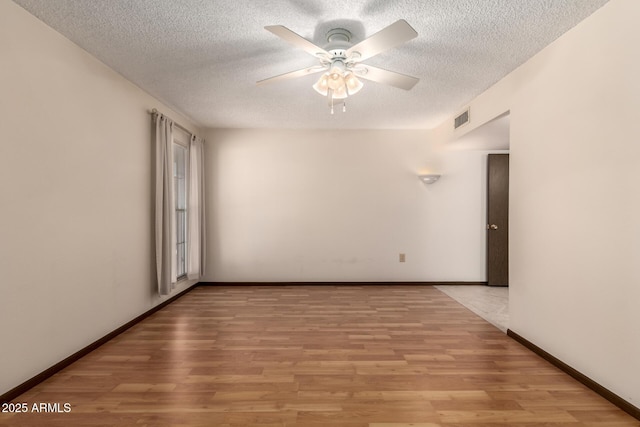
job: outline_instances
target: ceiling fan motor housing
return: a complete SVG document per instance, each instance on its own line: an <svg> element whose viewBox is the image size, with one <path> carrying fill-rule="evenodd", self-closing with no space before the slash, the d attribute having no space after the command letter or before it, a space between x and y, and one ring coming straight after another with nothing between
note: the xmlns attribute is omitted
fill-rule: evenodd
<svg viewBox="0 0 640 427"><path fill-rule="evenodd" d="M346 58L346 50L351 47L351 42L352 34L348 30L341 28L337 28L328 31L326 38L328 43L325 48L325 50L332 54L335 57Z"/></svg>

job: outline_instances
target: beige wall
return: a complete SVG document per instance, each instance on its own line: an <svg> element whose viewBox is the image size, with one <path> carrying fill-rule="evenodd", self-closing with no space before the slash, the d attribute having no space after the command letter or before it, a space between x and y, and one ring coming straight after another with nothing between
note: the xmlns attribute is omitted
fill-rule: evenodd
<svg viewBox="0 0 640 427"><path fill-rule="evenodd" d="M154 99L10 1L0 1L0 271L2 275L0 287L0 393L5 392L149 309L161 301L155 290L152 244L151 171L150 108L159 108L184 124L193 127L190 122Z"/></svg>
<svg viewBox="0 0 640 427"><path fill-rule="evenodd" d="M209 236L207 281L485 281L485 205L484 196L486 151L449 151L433 142L431 131L375 131L211 130L206 134L207 142ZM442 178L437 183L426 186L416 178L420 172L442 173ZM406 253L406 263L399 263L399 253Z"/></svg>
<svg viewBox="0 0 640 427"><path fill-rule="evenodd" d="M632 47L640 38L637 19L640 15L640 2L633 0L613 0L471 103L472 116L489 119L507 110L511 110L510 293L510 328L635 405L640 406L638 375L640 371L640 242L640 79L640 58ZM466 132L483 121L479 120Z"/></svg>

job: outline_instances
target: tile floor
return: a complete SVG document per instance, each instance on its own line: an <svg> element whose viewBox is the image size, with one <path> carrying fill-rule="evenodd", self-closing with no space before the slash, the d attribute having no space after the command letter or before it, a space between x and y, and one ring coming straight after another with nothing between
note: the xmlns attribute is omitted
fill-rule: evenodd
<svg viewBox="0 0 640 427"><path fill-rule="evenodd" d="M444 285L435 287L460 303L473 312L491 323L506 334L509 318L508 299L508 287L492 287L480 285Z"/></svg>

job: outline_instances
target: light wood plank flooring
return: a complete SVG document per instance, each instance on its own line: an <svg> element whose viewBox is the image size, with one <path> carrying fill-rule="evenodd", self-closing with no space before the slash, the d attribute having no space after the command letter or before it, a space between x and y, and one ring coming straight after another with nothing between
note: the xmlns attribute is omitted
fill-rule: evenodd
<svg viewBox="0 0 640 427"><path fill-rule="evenodd" d="M394 427L477 426L640 426L639 422L556 369L435 288L427 286L275 286L199 287L20 397L14 402L71 404L70 413L0 414L0 426L305 426Z"/></svg>

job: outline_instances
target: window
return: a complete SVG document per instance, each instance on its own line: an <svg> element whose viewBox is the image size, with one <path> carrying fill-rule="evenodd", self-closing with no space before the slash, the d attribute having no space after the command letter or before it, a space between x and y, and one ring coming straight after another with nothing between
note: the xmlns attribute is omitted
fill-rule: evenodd
<svg viewBox="0 0 640 427"><path fill-rule="evenodd" d="M186 276L187 270L187 189L188 163L188 135L183 135L179 132L175 132L173 140L173 172L174 194L175 226L175 248L174 248L176 267L175 272L178 279Z"/></svg>
<svg viewBox="0 0 640 427"><path fill-rule="evenodd" d="M180 279L198 280L204 275L206 247L205 242L204 182L203 163L204 141L192 135L166 117L154 110L153 117L155 128L154 136L155 158L155 251L158 291L159 295L169 295Z"/></svg>

